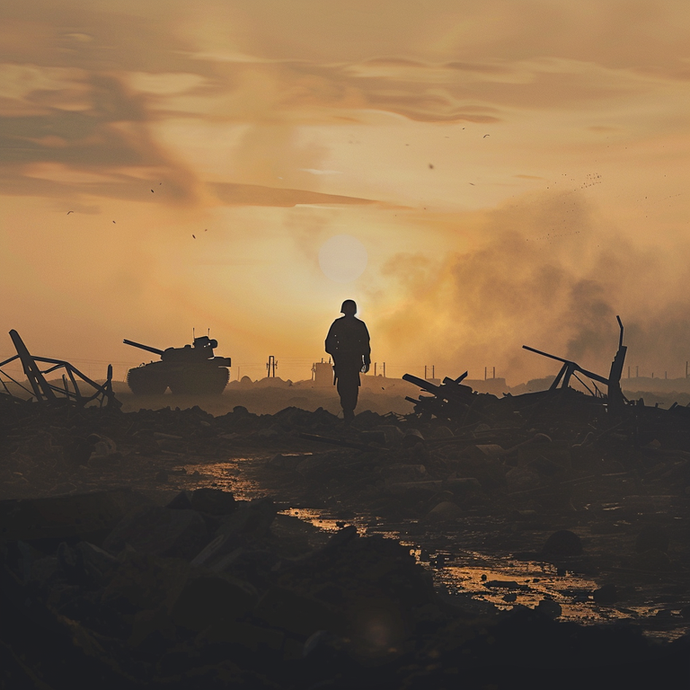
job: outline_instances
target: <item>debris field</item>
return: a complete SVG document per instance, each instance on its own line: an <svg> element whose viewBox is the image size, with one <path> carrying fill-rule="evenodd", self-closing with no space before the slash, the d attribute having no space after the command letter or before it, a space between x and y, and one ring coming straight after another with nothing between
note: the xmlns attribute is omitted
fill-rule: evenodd
<svg viewBox="0 0 690 690"><path fill-rule="evenodd" d="M198 407L121 412L116 405L101 407L28 403L1 396L0 535L2 546L1 683L6 687L67 688L79 683L107 688L357 688L541 687L559 677L559 686L666 685L688 674L690 442L687 407L664 410L630 402L615 409L606 400L564 387L516 397L479 394L455 380L438 386L426 383L412 415L359 413L351 426L322 409L311 412L292 407L273 415L256 415L241 406L215 418ZM486 597L453 585L451 574L491 562L508 575L498 576L489 567L478 582ZM567 616L570 602L603 614L586 626ZM559 583L544 594L540 580ZM528 578L518 564L531 564Z"/></svg>

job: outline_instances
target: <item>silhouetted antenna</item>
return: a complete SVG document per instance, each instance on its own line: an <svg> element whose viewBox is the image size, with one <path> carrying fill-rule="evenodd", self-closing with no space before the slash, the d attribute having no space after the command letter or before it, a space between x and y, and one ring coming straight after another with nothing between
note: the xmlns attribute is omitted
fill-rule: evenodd
<svg viewBox="0 0 690 690"><path fill-rule="evenodd" d="M267 371L269 377L275 377L275 371L278 365L278 363L273 355L269 355L268 361L266 365Z"/></svg>

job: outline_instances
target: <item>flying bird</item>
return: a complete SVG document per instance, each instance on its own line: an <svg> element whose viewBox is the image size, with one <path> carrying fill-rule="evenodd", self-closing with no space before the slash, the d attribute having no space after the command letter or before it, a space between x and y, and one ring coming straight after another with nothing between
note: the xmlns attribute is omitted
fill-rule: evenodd
<svg viewBox="0 0 690 690"><path fill-rule="evenodd" d="M485 138L489 136L491 135L488 134L486 134L482 137Z"/></svg>
<svg viewBox="0 0 690 690"><path fill-rule="evenodd" d="M152 192L150 193L154 193L154 190L153 189L149 190Z"/></svg>
<svg viewBox="0 0 690 690"><path fill-rule="evenodd" d="M115 224L117 222L113 220L112 222Z"/></svg>
<svg viewBox="0 0 690 690"><path fill-rule="evenodd" d="M75 211L71 210L67 212L67 216L68 215L71 213L75 213L73 212Z"/></svg>
<svg viewBox="0 0 690 690"><path fill-rule="evenodd" d="M196 237L193 233L192 236L195 240L196 238Z"/></svg>
<svg viewBox="0 0 690 690"><path fill-rule="evenodd" d="M429 166L430 169L433 169L434 168L433 164L430 163Z"/></svg>

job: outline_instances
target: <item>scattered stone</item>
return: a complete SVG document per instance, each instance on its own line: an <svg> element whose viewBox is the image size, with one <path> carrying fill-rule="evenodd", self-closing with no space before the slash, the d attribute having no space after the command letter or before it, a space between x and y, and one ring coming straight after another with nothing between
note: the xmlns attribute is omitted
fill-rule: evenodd
<svg viewBox="0 0 690 690"><path fill-rule="evenodd" d="M448 501L443 501L430 510L426 518L431 521L452 521L463 515L463 510L455 503Z"/></svg>
<svg viewBox="0 0 690 690"><path fill-rule="evenodd" d="M557 557L564 557L577 556L583 554L583 547L580 537L576 534L569 530L559 530L549 536L542 549L542 554L546 556Z"/></svg>
<svg viewBox="0 0 690 690"><path fill-rule="evenodd" d="M552 620L558 618L562 613L562 607L558 603L551 599L542 599L535 609L536 612Z"/></svg>
<svg viewBox="0 0 690 690"><path fill-rule="evenodd" d="M593 593L593 599L597 604L608 605L616 603L619 599L617 587L613 584L609 583L597 589Z"/></svg>
<svg viewBox="0 0 690 690"><path fill-rule="evenodd" d="M192 492L190 501L192 509L198 511L214 515L228 515L235 511L236 504L233 493L219 489L205 488L200 488Z"/></svg>
<svg viewBox="0 0 690 690"><path fill-rule="evenodd" d="M176 509L155 506L144 508L129 514L118 523L103 543L103 547L112 553L119 553L127 544L140 552L163 556L172 556L184 558L191 558L198 553L200 545L207 543L209 538L205 521L200 514L192 510Z"/></svg>

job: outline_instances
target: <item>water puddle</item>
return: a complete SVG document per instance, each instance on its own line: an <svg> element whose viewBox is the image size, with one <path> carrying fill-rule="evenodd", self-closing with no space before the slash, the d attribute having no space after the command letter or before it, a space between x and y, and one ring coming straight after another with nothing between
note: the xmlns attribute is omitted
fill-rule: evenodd
<svg viewBox="0 0 690 690"><path fill-rule="evenodd" d="M533 561L517 561L508 556L490 555L473 551L448 552L437 544L448 544L446 535L427 533L412 537L408 530L414 523L393 525L376 516L360 515L344 521L322 509L307 507L290 507L280 512L298 518L326 532L335 532L347 524L355 524L359 534L378 534L398 540L407 547L418 562L432 573L436 585L449 594L492 605L500 609L509 609L519 605L535 609L543 599L555 601L561 608L560 620L589 624L598 624L628 621L639 624L648 636L670 641L681 636L690 628L690 621L679 616L682 605L670 609L650 602L639 605L623 606L619 604L607 606L596 603L592 597L593 591L599 588L600 584L579 573L559 571L553 564ZM241 464L252 462L257 458L233 458L226 461L209 464L185 464L172 469L172 473L182 475L185 481L194 487L212 487L230 490L239 500L250 500L264 496L266 492L245 477L241 471Z"/></svg>

